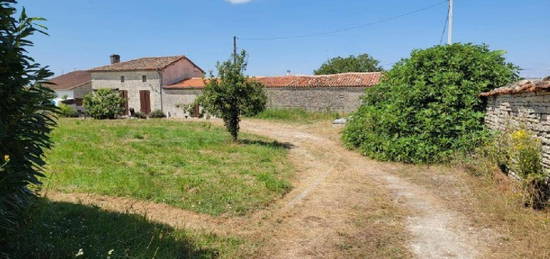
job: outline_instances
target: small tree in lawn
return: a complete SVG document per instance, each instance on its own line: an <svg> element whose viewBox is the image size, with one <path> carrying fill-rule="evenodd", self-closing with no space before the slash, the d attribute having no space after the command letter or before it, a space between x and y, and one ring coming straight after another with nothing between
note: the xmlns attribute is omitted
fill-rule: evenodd
<svg viewBox="0 0 550 259"><path fill-rule="evenodd" d="M45 19L28 17L24 9L19 18L14 18L16 11L13 5L17 2L12 0L0 0L0 146L0 248L8 238L14 238L9 234L15 232L18 224L22 219L21 214L28 206L35 196L33 191L27 186L40 184L39 177L43 176L42 169L45 163L43 159L44 150L50 147L51 143L49 133L55 125L54 114L58 111L52 101L54 94L52 90L41 85L52 73L34 61L31 57L27 56L27 49L34 45L28 38L35 33L44 33L41 29L46 28L35 23Z"/></svg>
<svg viewBox="0 0 550 259"><path fill-rule="evenodd" d="M252 116L262 112L265 108L267 100L262 84L254 79L244 75L247 66L246 59L246 53L243 49L241 53L234 57L234 61L229 60L217 65L218 77L216 78L211 74L210 78L202 95L198 98L197 102L201 105L211 114L222 118L227 129L235 142L238 137L240 119L242 115Z"/></svg>

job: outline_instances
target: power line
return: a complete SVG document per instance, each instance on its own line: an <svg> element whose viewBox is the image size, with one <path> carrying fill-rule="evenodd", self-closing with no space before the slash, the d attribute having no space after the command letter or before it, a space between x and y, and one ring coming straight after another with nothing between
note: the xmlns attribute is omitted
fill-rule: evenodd
<svg viewBox="0 0 550 259"><path fill-rule="evenodd" d="M259 41L280 40L290 39L305 38L321 36L333 34L362 28L370 26L387 22L398 19L402 17L411 15L434 8L448 2L448 0L445 0L429 6L398 15L380 19L376 21L364 24L360 24L335 30L315 33L298 35L290 36L264 37L248 38L244 38L240 37L241 40Z"/></svg>

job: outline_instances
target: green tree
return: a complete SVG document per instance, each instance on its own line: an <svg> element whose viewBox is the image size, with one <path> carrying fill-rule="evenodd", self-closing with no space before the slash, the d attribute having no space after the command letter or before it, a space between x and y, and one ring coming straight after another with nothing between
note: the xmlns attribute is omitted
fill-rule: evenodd
<svg viewBox="0 0 550 259"><path fill-rule="evenodd" d="M518 67L506 62L502 51L491 51L486 45L455 44L451 45L439 46L424 50L414 50L409 58L402 60L386 73L381 83L375 87L367 89L362 106L353 115L344 131L343 138L348 146L358 148L363 154L377 159L418 163L437 162L446 159L454 152L469 150L479 143L486 132L483 124L485 105L479 94L518 80Z"/></svg>
<svg viewBox="0 0 550 259"><path fill-rule="evenodd" d="M123 105L123 99L117 91L110 89L100 89L95 91L91 92L84 97L83 104L87 114L96 119L115 119L117 115L121 114L123 111L122 103Z"/></svg>
<svg viewBox="0 0 550 259"><path fill-rule="evenodd" d="M54 92L41 85L52 74L46 67L42 67L27 55L27 49L34 45L28 38L36 33L45 34L45 27L36 23L45 19L28 17L24 9L18 18L14 17L16 12L14 0L0 0L0 130L0 248L9 236L9 232L15 230L21 218L21 213L31 202L36 194L27 186L31 185L40 185L39 177L44 176L42 172L44 164L43 156L44 150L51 146L49 133L56 124L54 118L57 109L53 103Z"/></svg>
<svg viewBox="0 0 550 259"><path fill-rule="evenodd" d="M341 57L337 57L333 58L322 64L320 68L314 71L314 75L321 75L342 73L351 72L376 72L383 71L382 67L379 65L379 61L367 54L363 54L358 56Z"/></svg>
<svg viewBox="0 0 550 259"><path fill-rule="evenodd" d="M267 98L262 84L254 79L244 75L247 65L246 59L247 55L244 50L234 57L234 63L230 60L217 64L218 75L217 79L211 74L204 91L197 101L206 111L215 116L222 118L227 129L235 142L238 138L240 118L244 115L253 116L261 112L265 109Z"/></svg>

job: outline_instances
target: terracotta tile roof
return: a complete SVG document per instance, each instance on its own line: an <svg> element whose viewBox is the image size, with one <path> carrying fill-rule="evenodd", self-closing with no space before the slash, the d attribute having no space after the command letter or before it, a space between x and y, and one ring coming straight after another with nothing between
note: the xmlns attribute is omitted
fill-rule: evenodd
<svg viewBox="0 0 550 259"><path fill-rule="evenodd" d="M185 56L180 55L180 56L154 57L148 57L131 60L129 61L112 64L91 69L90 72L100 72L123 71L127 71L150 70L162 70L172 64L182 59L186 59L196 67L204 72L204 71Z"/></svg>
<svg viewBox="0 0 550 259"><path fill-rule="evenodd" d="M379 83L382 74L379 72L372 72L368 73L346 73L330 75L297 75L285 76L263 77L256 77L254 79L262 83L269 88L295 87L300 88L329 87L366 87L373 86ZM201 78L190 78L169 86L163 88L172 89L199 88L205 88L204 80Z"/></svg>
<svg viewBox="0 0 550 259"><path fill-rule="evenodd" d="M176 89L180 88L184 89L185 88L204 88L205 86L205 82L203 82L207 79L195 77L193 78L191 78L183 80L175 84L167 86L164 86L164 88L172 89Z"/></svg>
<svg viewBox="0 0 550 259"><path fill-rule="evenodd" d="M67 73L53 78L49 80L49 83L45 83L47 87L54 90L70 90L78 87L90 82L91 80L91 73L87 71L72 71L74 72Z"/></svg>
<svg viewBox="0 0 550 259"><path fill-rule="evenodd" d="M533 92L542 91L550 88L550 77L546 77L545 79L539 80L523 80L507 86L498 88L488 92L482 93L481 96L490 96L510 94L516 94L529 92Z"/></svg>

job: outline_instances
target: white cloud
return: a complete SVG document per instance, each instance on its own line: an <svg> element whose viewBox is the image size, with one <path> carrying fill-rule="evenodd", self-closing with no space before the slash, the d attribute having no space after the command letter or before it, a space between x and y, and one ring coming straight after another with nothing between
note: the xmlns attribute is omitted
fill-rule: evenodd
<svg viewBox="0 0 550 259"><path fill-rule="evenodd" d="M226 0L226 1L231 3L234 4L243 4L248 3L254 0Z"/></svg>

